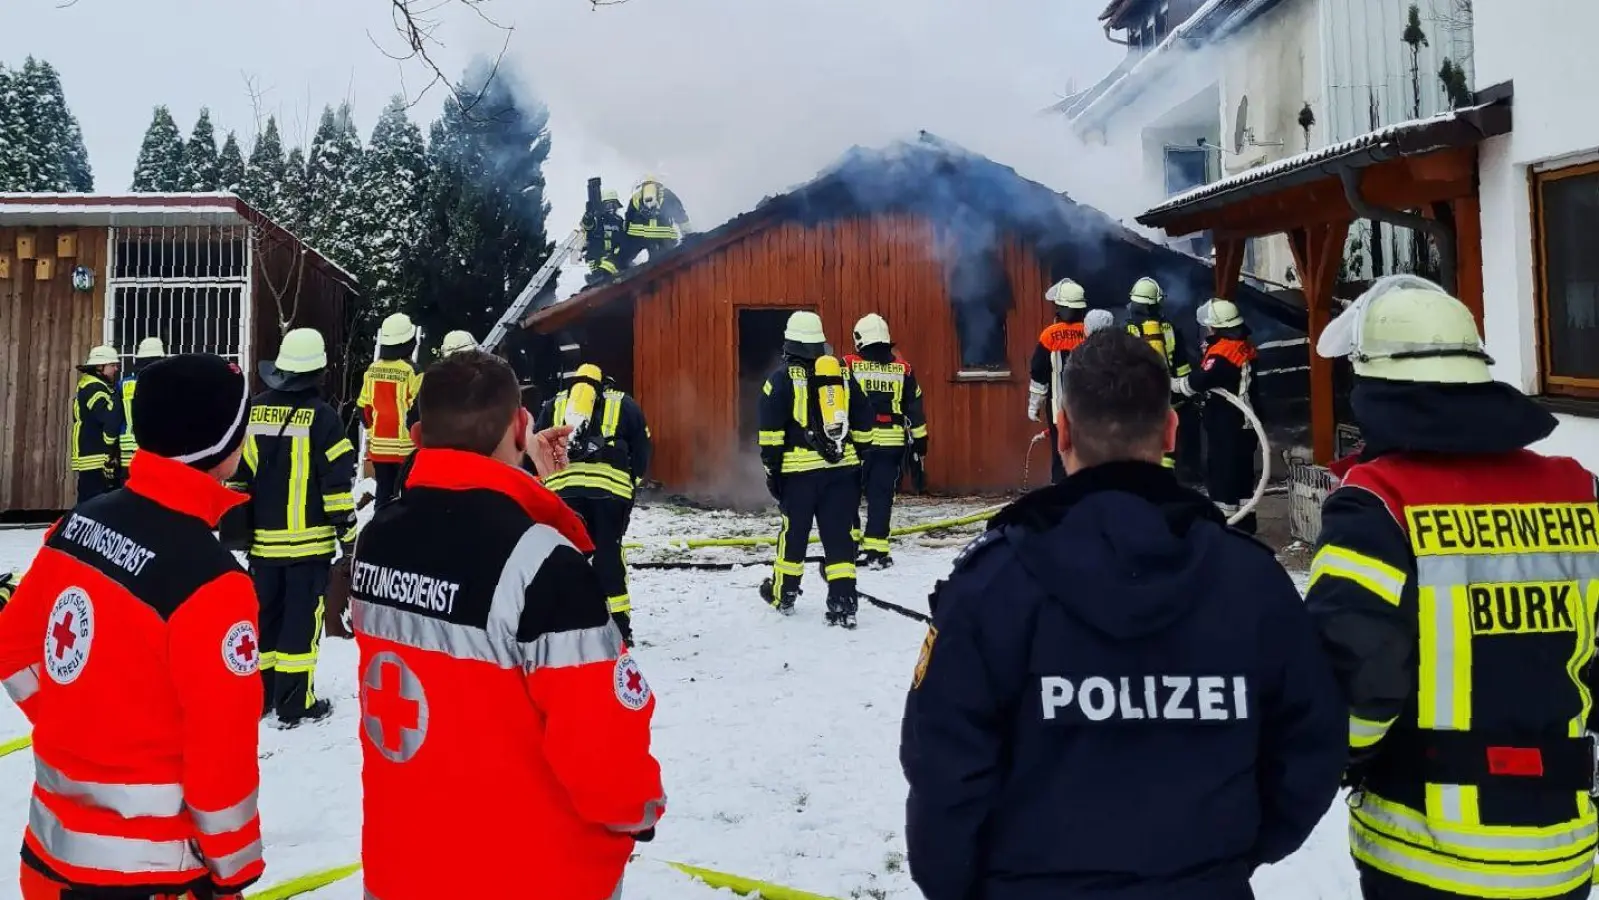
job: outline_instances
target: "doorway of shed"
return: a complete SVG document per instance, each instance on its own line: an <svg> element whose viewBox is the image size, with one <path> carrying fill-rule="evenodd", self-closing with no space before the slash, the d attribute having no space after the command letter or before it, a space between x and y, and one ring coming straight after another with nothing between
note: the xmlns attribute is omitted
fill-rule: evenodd
<svg viewBox="0 0 1599 900"><path fill-rule="evenodd" d="M784 329L788 318L797 308L758 307L737 309L738 379L738 445L741 449L755 447L757 443L759 401L765 380L781 362Z"/></svg>

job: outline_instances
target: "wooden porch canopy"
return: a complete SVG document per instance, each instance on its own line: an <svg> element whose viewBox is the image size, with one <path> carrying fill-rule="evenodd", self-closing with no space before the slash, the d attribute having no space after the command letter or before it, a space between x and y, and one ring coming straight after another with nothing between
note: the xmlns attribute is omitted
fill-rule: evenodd
<svg viewBox="0 0 1599 900"><path fill-rule="evenodd" d="M1333 292L1342 265L1348 231L1354 220L1363 218L1412 229L1431 238L1441 258L1444 285L1469 306L1482 323L1481 226L1477 187L1477 143L1511 131L1512 86L1508 82L1477 92L1474 105L1428 118L1395 124L1347 141L1243 172L1174 197L1139 216L1138 221L1175 237L1210 229L1216 250L1216 297L1231 297L1240 277L1247 239L1282 233L1288 237L1307 308L1308 336L1312 349L1334 313ZM1317 463L1328 463L1334 455L1334 407L1332 362L1315 354L1310 354L1313 451Z"/></svg>

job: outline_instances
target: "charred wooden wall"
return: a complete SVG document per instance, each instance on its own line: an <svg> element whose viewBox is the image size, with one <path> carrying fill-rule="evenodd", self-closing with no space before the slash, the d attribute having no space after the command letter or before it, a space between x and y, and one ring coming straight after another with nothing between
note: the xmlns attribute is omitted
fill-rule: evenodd
<svg viewBox="0 0 1599 900"><path fill-rule="evenodd" d="M1012 295L1006 321L1008 374L985 381L960 380L960 351L943 262L936 257L934 227L924 220L899 215L814 224L776 223L757 229L680 268L666 272L641 289L635 305L632 389L650 420L657 450L651 474L673 490L723 498L761 485L755 446L739 439L738 309L747 308L808 308L819 312L836 353L850 352L854 322L873 311L887 318L894 340L916 374L923 391L931 438L927 469L929 489L940 492L994 492L1018 488L1030 439L1039 428L1025 418L1028 358L1050 311L1042 299L1047 274L1031 253L1012 243L1002 251ZM1031 484L1048 482L1048 456L1041 446L1032 456Z"/></svg>
<svg viewBox="0 0 1599 900"><path fill-rule="evenodd" d="M71 410L78 374L76 370L90 348L103 341L107 236L105 228L0 228L0 256L5 258L6 275L0 277L0 512L46 512L70 508L76 496L75 482L69 467ZM53 270L47 281L37 279L37 260L18 259L18 236L32 236L36 258L50 260ZM86 293L73 290L72 270L82 264L97 273L93 291ZM57 257L57 240L62 234L77 238L74 257Z"/></svg>

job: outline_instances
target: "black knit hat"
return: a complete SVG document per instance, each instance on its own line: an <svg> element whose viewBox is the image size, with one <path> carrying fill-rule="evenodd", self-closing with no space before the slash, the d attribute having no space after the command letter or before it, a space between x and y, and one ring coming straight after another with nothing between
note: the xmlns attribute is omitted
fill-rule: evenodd
<svg viewBox="0 0 1599 900"><path fill-rule="evenodd" d="M182 354L156 361L139 374L133 399L132 417L134 437L141 450L179 461L201 470L212 469L242 444L248 426L249 384L239 365L210 354Z"/></svg>

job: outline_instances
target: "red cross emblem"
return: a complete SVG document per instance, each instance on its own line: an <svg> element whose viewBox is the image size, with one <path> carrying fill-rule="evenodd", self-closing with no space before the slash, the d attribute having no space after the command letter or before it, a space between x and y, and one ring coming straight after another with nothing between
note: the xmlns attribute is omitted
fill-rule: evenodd
<svg viewBox="0 0 1599 900"><path fill-rule="evenodd" d="M44 660L46 672L57 684L68 684L76 680L83 672L91 651L95 629L94 610L88 594L81 588L73 586L66 589L58 596L48 616L44 643Z"/></svg>
<svg viewBox="0 0 1599 900"><path fill-rule="evenodd" d="M255 625L247 619L234 624L227 632L221 646L223 660L228 669L238 676L253 676L258 670L258 646Z"/></svg>
<svg viewBox="0 0 1599 900"><path fill-rule="evenodd" d="M72 629L75 616L74 612L68 611L60 622L55 623L52 628L52 634L56 641L55 658L59 660L64 658L66 653L70 651L76 643L77 635Z"/></svg>
<svg viewBox="0 0 1599 900"><path fill-rule="evenodd" d="M636 662L630 654L624 653L616 662L613 674L614 689L618 700L625 708L632 710L640 710L648 703L651 693L649 686Z"/></svg>
<svg viewBox="0 0 1599 900"><path fill-rule="evenodd" d="M255 643L249 634L245 634L241 638L236 646L236 650L241 657L247 660L254 660L257 648Z"/></svg>
<svg viewBox="0 0 1599 900"><path fill-rule="evenodd" d="M365 732L375 749L391 762L402 763L408 761L420 748L426 736L428 716L426 696L419 681L400 656L391 652L382 652L374 656L367 666L362 682L363 724Z"/></svg>
<svg viewBox="0 0 1599 900"><path fill-rule="evenodd" d="M643 691L644 684L644 680L641 672L635 668L627 673L627 687L630 692L638 693Z"/></svg>

